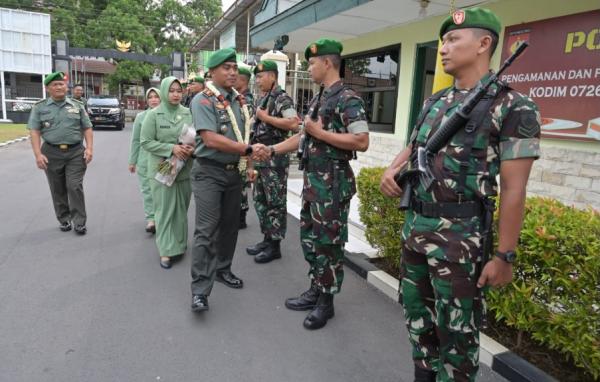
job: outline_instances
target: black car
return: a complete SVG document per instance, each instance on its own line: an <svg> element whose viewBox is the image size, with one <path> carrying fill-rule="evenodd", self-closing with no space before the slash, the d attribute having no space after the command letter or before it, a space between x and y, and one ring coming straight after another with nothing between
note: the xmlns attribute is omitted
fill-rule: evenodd
<svg viewBox="0 0 600 382"><path fill-rule="evenodd" d="M125 125L125 114L124 109L118 99L113 96L95 96L88 99L87 104L87 111L94 128L95 127L104 126L113 126L118 129L122 130Z"/></svg>

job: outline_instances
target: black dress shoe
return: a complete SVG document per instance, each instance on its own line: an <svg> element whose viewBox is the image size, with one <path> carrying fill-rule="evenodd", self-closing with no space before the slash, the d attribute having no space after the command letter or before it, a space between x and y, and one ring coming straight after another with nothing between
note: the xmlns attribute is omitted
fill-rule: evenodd
<svg viewBox="0 0 600 382"><path fill-rule="evenodd" d="M263 241L260 242L252 246L246 248L246 251L248 255L254 256L258 254L264 250L269 244L269 239L266 237L264 237Z"/></svg>
<svg viewBox="0 0 600 382"><path fill-rule="evenodd" d="M279 259L282 257L280 249L280 240L270 240L267 247L262 251L255 256L254 261L257 263L267 263L273 261L271 260Z"/></svg>
<svg viewBox="0 0 600 382"><path fill-rule="evenodd" d="M414 375L415 377L414 382L435 382L437 377L437 373L431 370L428 370L420 368L416 366L415 367L415 371Z"/></svg>
<svg viewBox="0 0 600 382"><path fill-rule="evenodd" d="M150 224L148 224L145 229L146 232L154 234L155 232L156 234L156 227L154 223Z"/></svg>
<svg viewBox="0 0 600 382"><path fill-rule="evenodd" d="M308 290L304 292L298 297L290 298L286 299L285 304L286 308L292 310L299 311L310 310L314 308L317 302L320 293L315 285L311 285L311 286Z"/></svg>
<svg viewBox="0 0 600 382"><path fill-rule="evenodd" d="M198 312L205 311L209 309L208 300L206 295L199 295L193 294L192 299L191 310L194 312Z"/></svg>
<svg viewBox="0 0 600 382"><path fill-rule="evenodd" d="M87 233L87 229L85 225L76 225L74 229L77 234L81 235L85 235Z"/></svg>
<svg viewBox="0 0 600 382"><path fill-rule="evenodd" d="M308 315L305 319L303 324L306 329L313 330L319 329L325 326L328 320L334 316L333 295L328 293L321 293L315 307Z"/></svg>
<svg viewBox="0 0 600 382"><path fill-rule="evenodd" d="M67 232L71 230L72 228L72 226L70 222L62 222L59 227L62 232Z"/></svg>
<svg viewBox="0 0 600 382"><path fill-rule="evenodd" d="M216 275L216 281L220 282L231 288L238 289L242 288L243 286L243 281L232 273L231 271L227 271L223 272L218 272Z"/></svg>
<svg viewBox="0 0 600 382"><path fill-rule="evenodd" d="M164 259L161 258L160 261L160 266L165 269L170 269L171 267L171 260L170 258Z"/></svg>

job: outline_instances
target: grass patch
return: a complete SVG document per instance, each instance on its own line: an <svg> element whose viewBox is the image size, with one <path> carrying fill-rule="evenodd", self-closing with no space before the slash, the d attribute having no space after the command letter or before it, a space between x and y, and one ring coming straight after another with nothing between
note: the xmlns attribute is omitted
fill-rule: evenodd
<svg viewBox="0 0 600 382"><path fill-rule="evenodd" d="M26 127L26 124L0 124L0 143L8 141L25 136L30 135Z"/></svg>

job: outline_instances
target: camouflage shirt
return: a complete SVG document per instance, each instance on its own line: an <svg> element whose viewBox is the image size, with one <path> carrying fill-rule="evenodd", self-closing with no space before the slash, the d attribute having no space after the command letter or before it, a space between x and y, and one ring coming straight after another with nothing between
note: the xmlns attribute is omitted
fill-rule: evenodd
<svg viewBox="0 0 600 382"><path fill-rule="evenodd" d="M330 201L334 198L333 189L337 190L339 200L348 200L355 194L356 190L354 175L348 161L352 159L352 152L337 148L311 137L308 141L308 161L304 174L303 198L308 201ZM358 96L354 90L344 86L340 80L324 91L320 101L318 113L322 120L323 128L329 131L342 134L347 133L357 134L369 132L363 99ZM314 97L309 107L308 116L312 113L318 98Z"/></svg>
<svg viewBox="0 0 600 382"><path fill-rule="evenodd" d="M464 193L462 200L476 200L483 197L497 196L498 190L496 178L499 173L501 161L522 158L540 158L540 116L536 104L529 98L511 89L505 89L493 102L484 120L490 125L487 132L479 126L476 130L471 153L467 160L467 167ZM422 250L421 246L426 244L429 252L437 252L439 258L460 262L465 262L477 255L477 251L470 251L468 247L478 248L480 243L479 226L479 217L462 219L432 218L422 216L409 209L403 232L403 238L408 246L416 250ZM436 179L428 193L419 183L415 188L415 198L425 202L459 202L457 189L460 170L461 154L464 150L465 132L462 128L432 159L432 171ZM413 145L413 153L427 142L440 127L458 108L471 91L452 88L448 89L440 99L431 106L421 125L414 130L410 140ZM455 251L447 250L447 246L456 246ZM434 237L440 237L439 243L435 243ZM424 233L423 235L415 234L415 231ZM461 243L469 243L460 248ZM433 236L426 233L438 233Z"/></svg>
<svg viewBox="0 0 600 382"><path fill-rule="evenodd" d="M255 102L253 93L248 89L246 91L242 93L245 99L248 110L250 117L253 117L255 114L255 106L254 104Z"/></svg>
<svg viewBox="0 0 600 382"><path fill-rule="evenodd" d="M271 96L268 102L267 107L270 116L281 118L292 118L296 117L297 113L294 107L293 100L281 87L277 86L271 93ZM253 127L253 142L262 143L268 145L272 145L280 142L286 139L288 132L268 124L257 119L257 123ZM261 162L255 162L255 167L287 167L289 164L289 158L286 153L281 155L277 155L269 161ZM268 95L265 95L255 105L258 109Z"/></svg>

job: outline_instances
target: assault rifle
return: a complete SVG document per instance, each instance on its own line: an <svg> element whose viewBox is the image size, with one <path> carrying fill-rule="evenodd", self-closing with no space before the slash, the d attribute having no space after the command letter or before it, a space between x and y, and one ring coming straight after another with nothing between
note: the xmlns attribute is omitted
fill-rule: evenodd
<svg viewBox="0 0 600 382"><path fill-rule="evenodd" d="M513 62L528 46L528 42L522 42L515 51L503 64L497 73L492 74L484 83L479 83L476 88L465 100L460 107L439 129L424 146L419 147L411 157L410 164L410 168L405 168L396 175L395 179L396 183L400 186L403 192L400 202L399 209L404 210L409 209L414 186L417 179L424 188L429 191L435 178L431 170L431 163L433 158L438 151L445 146L452 137L465 126L477 104L481 101L488 91L489 87L498 81L500 74L510 66Z"/></svg>
<svg viewBox="0 0 600 382"><path fill-rule="evenodd" d="M303 171L308 161L308 146L309 140L306 132L304 131L300 139L299 146L297 152L297 156L300 160L298 169ZM310 119L313 121L317 121L321 98L324 90L324 86L325 85L321 84L319 90L318 96L314 107L310 115Z"/></svg>
<svg viewBox="0 0 600 382"><path fill-rule="evenodd" d="M275 83L278 81L274 81L271 86L270 90L262 101L260 106L259 107L260 109L265 110L267 109L269 100L272 96L272 92L275 85ZM257 129L261 122L259 118L255 116L255 121L251 131L251 135L250 140L251 143L255 143L254 140L254 136Z"/></svg>

